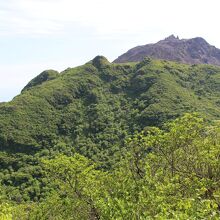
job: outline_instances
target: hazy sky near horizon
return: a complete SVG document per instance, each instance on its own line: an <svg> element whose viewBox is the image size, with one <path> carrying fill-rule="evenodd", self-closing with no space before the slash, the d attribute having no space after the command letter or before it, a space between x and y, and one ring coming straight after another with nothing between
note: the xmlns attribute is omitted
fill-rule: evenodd
<svg viewBox="0 0 220 220"><path fill-rule="evenodd" d="M220 32L219 25L220 15L219 11L220 5L220 0L137 0L133 1L129 0L6 0L0 0L0 101L9 101L34 77L46 69L53 69L61 71L67 68L83 64L98 55L103 55L111 61L134 46L156 42L172 34L177 35L181 38L203 37L211 44L220 48Z"/></svg>

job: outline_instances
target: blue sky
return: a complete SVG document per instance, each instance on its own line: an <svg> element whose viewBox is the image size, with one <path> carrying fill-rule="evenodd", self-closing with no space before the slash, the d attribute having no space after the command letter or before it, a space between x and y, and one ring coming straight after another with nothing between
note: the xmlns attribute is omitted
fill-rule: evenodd
<svg viewBox="0 0 220 220"><path fill-rule="evenodd" d="M177 35L181 38L188 38L200 36L205 38L208 42L220 48L220 32L218 23L220 19L219 9L220 5L219 0L184 0L137 0L133 1L129 0L50 0L0 0L0 101L8 101L20 93L20 91L30 80L41 72L46 69L54 69L61 71L69 67L80 65L90 60L97 55L104 55L111 61L124 52L135 46L155 42L166 37L171 34Z"/></svg>

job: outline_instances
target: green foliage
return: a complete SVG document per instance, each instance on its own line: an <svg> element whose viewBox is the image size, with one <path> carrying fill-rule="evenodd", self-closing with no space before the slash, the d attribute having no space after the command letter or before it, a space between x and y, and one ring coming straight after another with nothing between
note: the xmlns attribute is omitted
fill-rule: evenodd
<svg viewBox="0 0 220 220"><path fill-rule="evenodd" d="M47 81L52 80L59 76L59 73L57 71L51 70L47 70L43 72L36 77L28 83L22 91L28 90L29 89L35 86L40 85L44 82Z"/></svg>
<svg viewBox="0 0 220 220"><path fill-rule="evenodd" d="M52 184L54 189L48 197L36 207L37 206L30 207L29 218L32 219L98 219L99 215L99 211L96 206L96 201L100 196L104 190L104 185L101 185L102 180L107 178L106 177L105 173L100 171L96 169L95 165L89 160L79 154L75 154L73 157L69 157L62 155L57 156L51 160L42 160L45 170L48 174L48 179Z"/></svg>
<svg viewBox="0 0 220 220"><path fill-rule="evenodd" d="M97 165L90 160L78 154L71 156L59 155L50 160L43 160L44 167L50 181L53 185L53 191L47 198L43 200L37 205L32 206L29 210L29 219L132 219L220 219L220 171L219 173L220 165L219 158L220 152L219 125L208 126L202 119L195 114L185 114L184 116L166 125L164 130L155 127L149 128L131 138L126 144L129 150L115 166L112 170L108 171L99 170Z"/></svg>
<svg viewBox="0 0 220 220"><path fill-rule="evenodd" d="M0 203L0 219L3 220L12 220L12 207L6 203L2 203L1 205Z"/></svg>
<svg viewBox="0 0 220 220"><path fill-rule="evenodd" d="M177 117L186 112L199 112L207 115L207 119L220 119L219 102L220 92L219 88L220 78L220 68L206 65L187 65L164 61L158 61L147 58L140 63L122 64L111 64L104 57L98 56L92 61L82 66L73 69L69 68L60 74L52 70L44 72L30 82L25 90L11 102L0 104L0 149L15 153L20 152L33 154L42 149L53 148L57 142L63 142L69 146L73 146L78 152L97 161L107 161L102 166L108 167L114 164L114 159L126 136L142 130L147 126L160 126L166 121Z"/></svg>
<svg viewBox="0 0 220 220"><path fill-rule="evenodd" d="M219 133L217 124L220 116L219 103L220 67L205 65L187 65L164 61L158 61L147 58L141 63L111 64L103 57L99 56L82 66L68 69L59 74L53 70L44 72L30 82L20 95L16 97L10 103L0 103L0 175L1 183L4 189L4 199L1 204L10 209L15 219L42 216L40 218L74 219L72 210L77 210L75 219L101 218L106 219L145 219L149 218L186 219L192 216L196 219L218 215L219 199L219 164L218 159ZM173 122L169 122L187 112L195 111L200 115L206 115L206 122L194 114L187 114L183 117ZM77 185L77 191L72 189Z"/></svg>

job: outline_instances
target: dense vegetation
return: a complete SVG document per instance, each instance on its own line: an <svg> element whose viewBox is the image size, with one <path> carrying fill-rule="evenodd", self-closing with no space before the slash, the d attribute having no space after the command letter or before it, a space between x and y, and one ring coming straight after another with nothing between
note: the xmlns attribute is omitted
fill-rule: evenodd
<svg viewBox="0 0 220 220"><path fill-rule="evenodd" d="M129 139L126 144L128 150L115 165L111 170L107 171L98 168L98 164L76 153L72 156L67 156L62 154L58 155L51 159L42 158L41 163L45 173L50 183L50 192L46 198L38 202L27 203L18 205L8 204L2 199L0 215L4 219L124 219L220 219L220 162L219 158L220 154L219 124L208 126L199 116L187 114L181 118L167 124L165 130L154 127L145 130Z"/></svg>
<svg viewBox="0 0 220 220"><path fill-rule="evenodd" d="M1 103L0 108L0 181L1 185L0 206L0 219L135 219L183 219L214 218L218 219L220 202L219 197L219 132L218 120L220 116L220 67L205 65L187 65L171 62L154 60L147 58L139 63L111 64L103 57L97 57L81 67L69 68L61 73L51 70L44 72L31 81L24 89L21 94L8 103ZM187 112L198 112L198 115L190 114L180 117ZM201 117L205 118L204 122Z"/></svg>

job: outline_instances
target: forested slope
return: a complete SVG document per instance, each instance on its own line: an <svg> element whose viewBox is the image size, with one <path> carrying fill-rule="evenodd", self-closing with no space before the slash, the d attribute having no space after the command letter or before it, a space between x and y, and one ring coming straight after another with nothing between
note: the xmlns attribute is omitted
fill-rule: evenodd
<svg viewBox="0 0 220 220"><path fill-rule="evenodd" d="M164 124L188 112L197 112L211 123L220 118L220 67L205 65L189 65L146 58L141 62L137 63L115 64L108 62L106 58L99 56L84 65L74 68L69 68L60 73L52 70L45 71L30 82L19 95L10 102L0 104L0 159L1 182L5 186L6 193L12 200L19 201L38 200L48 194L48 180L44 175L40 161L41 157L52 158L61 153L68 155L80 154L97 163L100 169L108 170L115 166L122 156L128 149L126 142L130 137L152 126L163 128Z"/></svg>
<svg viewBox="0 0 220 220"><path fill-rule="evenodd" d="M220 68L207 65L187 65L165 61L152 60L148 58L139 63L117 64L111 64L103 57L98 57L80 67L70 68L59 74L54 71L45 71L26 86L22 93L11 101L0 106L0 145L2 150L13 152L33 152L50 147L55 143L61 141L74 147L78 152L95 159L97 155L112 155L117 149L112 148L112 144L117 148L125 137L148 126L156 125L161 126L166 121L177 117L186 112L199 112L206 115L208 119L218 119L220 115Z"/></svg>

